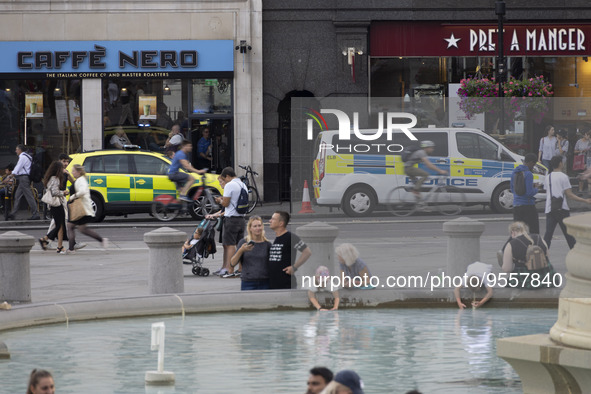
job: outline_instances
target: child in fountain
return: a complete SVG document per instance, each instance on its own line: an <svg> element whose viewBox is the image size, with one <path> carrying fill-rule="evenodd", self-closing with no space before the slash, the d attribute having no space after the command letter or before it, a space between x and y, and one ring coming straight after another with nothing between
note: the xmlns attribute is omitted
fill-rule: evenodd
<svg viewBox="0 0 591 394"><path fill-rule="evenodd" d="M338 291L338 288L333 288L330 279L330 272L326 266L319 266L316 271L315 275L310 287L308 287L308 297L313 306L319 311L331 311L338 310L340 299ZM318 301L316 294L321 291L332 292L334 299L333 307L330 309L323 308Z"/></svg>
<svg viewBox="0 0 591 394"><path fill-rule="evenodd" d="M472 300L472 307L477 308L485 304L493 295L493 289L488 278L492 271L492 265L479 262L474 262L468 266L465 274L464 275L464 287L468 287L472 290L473 294L481 288L484 287L486 290L486 294L480 301ZM461 301L460 292L462 286L454 288L454 296L459 308L463 310L467 306Z"/></svg>

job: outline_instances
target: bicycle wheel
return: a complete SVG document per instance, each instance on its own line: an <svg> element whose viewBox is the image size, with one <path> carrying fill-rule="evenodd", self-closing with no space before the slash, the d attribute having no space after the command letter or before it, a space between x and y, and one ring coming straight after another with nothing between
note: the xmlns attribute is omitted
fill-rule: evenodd
<svg viewBox="0 0 591 394"><path fill-rule="evenodd" d="M386 199L386 203L390 212L397 216L408 216L415 212L417 208L417 198L412 192L412 187L401 186L395 188L390 191Z"/></svg>
<svg viewBox="0 0 591 394"><path fill-rule="evenodd" d="M251 213L259 203L259 197L258 190L252 186L248 186L249 199L248 206L247 214Z"/></svg>
<svg viewBox="0 0 591 394"><path fill-rule="evenodd" d="M215 213L221 208L215 201L215 197L219 196L218 192L214 190L209 190L206 192L204 191L193 203L190 212L193 218L197 219L204 218L206 215Z"/></svg>
<svg viewBox="0 0 591 394"><path fill-rule="evenodd" d="M152 215L156 218L161 221L170 221L176 218L179 213L179 209L172 209L167 205L157 201L152 203L151 210Z"/></svg>
<svg viewBox="0 0 591 394"><path fill-rule="evenodd" d="M440 212L445 215L458 215L466 205L466 198L464 192L460 188L448 185L439 186L434 193L434 200Z"/></svg>

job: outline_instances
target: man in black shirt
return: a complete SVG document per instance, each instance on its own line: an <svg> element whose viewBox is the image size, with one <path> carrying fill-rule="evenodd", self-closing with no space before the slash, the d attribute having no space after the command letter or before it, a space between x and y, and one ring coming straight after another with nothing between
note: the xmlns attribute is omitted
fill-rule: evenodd
<svg viewBox="0 0 591 394"><path fill-rule="evenodd" d="M290 216L287 212L277 210L269 221L271 229L275 232L276 237L270 249L268 261L270 289L288 289L297 287L297 283L294 275L298 268L306 262L312 254L309 248L297 235L290 233L286 228L289 222ZM296 260L297 251L300 251L300 257Z"/></svg>

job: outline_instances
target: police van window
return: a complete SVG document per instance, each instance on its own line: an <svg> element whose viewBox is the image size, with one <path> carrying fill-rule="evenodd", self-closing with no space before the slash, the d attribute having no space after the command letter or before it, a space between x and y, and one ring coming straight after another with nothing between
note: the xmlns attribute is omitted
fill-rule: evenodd
<svg viewBox="0 0 591 394"><path fill-rule="evenodd" d="M428 140L434 142L435 146L433 153L430 156L446 157L449 156L448 141L448 133L444 132L425 132L423 133L417 133L416 136L420 141L424 141Z"/></svg>
<svg viewBox="0 0 591 394"><path fill-rule="evenodd" d="M460 132L456 134L458 150L464 157L477 159L492 160L497 160L497 152L498 148L496 144L482 136L476 134Z"/></svg>
<svg viewBox="0 0 591 394"><path fill-rule="evenodd" d="M154 175L166 175L168 171L169 164L159 158L147 155L134 155L135 166L137 174Z"/></svg>
<svg viewBox="0 0 591 394"><path fill-rule="evenodd" d="M338 134L334 134L331 143L336 154L354 154L358 155L369 154L374 155L387 154L385 155L399 154L402 149L410 144L417 144L418 142L412 141L403 133L399 131L393 133L392 139L388 141L386 131L376 140L364 140L360 139L354 135L350 135L350 140L340 140ZM448 157L448 141L447 133L437 132L422 132L415 134L419 141L429 140L434 142L436 146L432 156L439 156Z"/></svg>

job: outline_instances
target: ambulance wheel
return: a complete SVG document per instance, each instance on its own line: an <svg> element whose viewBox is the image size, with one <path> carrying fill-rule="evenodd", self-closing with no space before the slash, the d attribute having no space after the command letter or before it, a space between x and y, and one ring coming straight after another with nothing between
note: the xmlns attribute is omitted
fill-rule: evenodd
<svg viewBox="0 0 591 394"><path fill-rule="evenodd" d="M201 275L205 277L208 276L209 276L210 272L211 271L207 268L202 268L201 273Z"/></svg>
<svg viewBox="0 0 591 394"><path fill-rule="evenodd" d="M197 276L201 276L202 274L202 272L201 267L196 266L192 268L192 273Z"/></svg>
<svg viewBox="0 0 591 394"><path fill-rule="evenodd" d="M343 210L348 216L355 217L367 216L376 209L377 202L373 192L368 187L358 186L354 186L346 192L342 201L342 206Z"/></svg>
<svg viewBox="0 0 591 394"><path fill-rule="evenodd" d="M510 184L507 182L498 186L494 191L492 195L491 202L491 208L494 212L501 213L511 213L513 205L513 194L510 189Z"/></svg>
<svg viewBox="0 0 591 394"><path fill-rule="evenodd" d="M95 222L101 222L103 221L105 217L104 210L104 205L101 197L96 194L92 193L94 194L91 194L91 206L94 212Z"/></svg>

